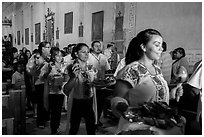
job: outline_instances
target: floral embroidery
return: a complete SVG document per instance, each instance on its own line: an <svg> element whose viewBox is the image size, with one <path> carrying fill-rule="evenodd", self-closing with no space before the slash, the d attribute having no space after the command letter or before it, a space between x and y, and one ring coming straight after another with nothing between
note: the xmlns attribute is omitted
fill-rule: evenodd
<svg viewBox="0 0 204 137"><path fill-rule="evenodd" d="M157 97L158 101L162 101L165 97L165 93L163 85L160 79L156 76L152 76L152 79L155 84L157 91Z"/></svg>
<svg viewBox="0 0 204 137"><path fill-rule="evenodd" d="M161 71L161 69L157 66L155 64L155 69L158 74L162 74Z"/></svg>
<svg viewBox="0 0 204 137"><path fill-rule="evenodd" d="M159 85L163 85L162 84L160 80L157 76L153 76L155 77L152 77L155 82Z"/></svg>
<svg viewBox="0 0 204 137"><path fill-rule="evenodd" d="M139 75L138 71L132 68L130 68L129 72L131 76L133 81L137 80L139 76Z"/></svg>
<svg viewBox="0 0 204 137"><path fill-rule="evenodd" d="M138 70L139 70L141 74L146 74L147 72L147 70L144 66L138 65Z"/></svg>
<svg viewBox="0 0 204 137"><path fill-rule="evenodd" d="M159 98L160 96L163 100L164 96L164 89L162 88L158 91L159 93Z"/></svg>
<svg viewBox="0 0 204 137"><path fill-rule="evenodd" d="M163 75L162 74L160 68L158 66L154 65L155 67L156 75L154 75L150 74L146 67L139 63L139 62L135 62L127 66L127 68L125 68L123 73L118 77L121 79L125 80L129 82L133 85L133 87L137 85L140 81L141 80L146 77L150 77L151 78L154 85L153 89L156 88L156 101L162 101L166 100L166 90L164 86L166 86L162 83L162 79L159 77Z"/></svg>

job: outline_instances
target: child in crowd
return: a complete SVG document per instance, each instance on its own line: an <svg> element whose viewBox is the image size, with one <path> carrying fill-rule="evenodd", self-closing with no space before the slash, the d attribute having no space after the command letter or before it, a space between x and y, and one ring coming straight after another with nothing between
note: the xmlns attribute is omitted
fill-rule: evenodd
<svg viewBox="0 0 204 137"><path fill-rule="evenodd" d="M21 89L21 86L24 85L25 85L24 76L23 68L23 64L22 64L18 62L18 63L15 64L15 69L16 67L15 71L16 70L15 72L12 76L12 88L16 90L19 89Z"/></svg>

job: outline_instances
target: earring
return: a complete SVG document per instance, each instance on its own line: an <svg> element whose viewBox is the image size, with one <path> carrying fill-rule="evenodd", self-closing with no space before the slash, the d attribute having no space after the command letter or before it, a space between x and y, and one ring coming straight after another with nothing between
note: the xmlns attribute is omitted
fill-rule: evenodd
<svg viewBox="0 0 204 137"><path fill-rule="evenodd" d="M141 48L143 51L143 52L147 52L146 51L145 47L142 43Z"/></svg>

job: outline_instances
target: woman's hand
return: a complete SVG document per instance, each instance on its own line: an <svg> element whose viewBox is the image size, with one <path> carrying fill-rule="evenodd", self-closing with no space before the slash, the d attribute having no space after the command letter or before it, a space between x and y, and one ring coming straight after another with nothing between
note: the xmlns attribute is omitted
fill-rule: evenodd
<svg viewBox="0 0 204 137"><path fill-rule="evenodd" d="M170 99L177 99L175 98L179 97L183 95L183 88L181 84L178 84L177 86L171 89L170 95Z"/></svg>
<svg viewBox="0 0 204 137"><path fill-rule="evenodd" d="M77 78L80 73L80 68L79 63L75 63L72 67L72 71Z"/></svg>

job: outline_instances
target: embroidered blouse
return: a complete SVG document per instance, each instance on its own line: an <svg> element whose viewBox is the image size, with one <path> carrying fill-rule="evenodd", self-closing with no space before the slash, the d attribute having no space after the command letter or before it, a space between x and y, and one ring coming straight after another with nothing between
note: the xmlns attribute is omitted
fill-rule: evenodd
<svg viewBox="0 0 204 137"><path fill-rule="evenodd" d="M118 79L128 82L132 87L132 89L128 91L124 98L128 101L130 106L135 107L139 104L141 103L148 102L159 101L169 103L169 91L167 83L164 79L160 69L157 65L154 65L155 70L156 72L156 74L151 74L146 67L142 64L136 61L126 66L118 73L117 78Z"/></svg>

